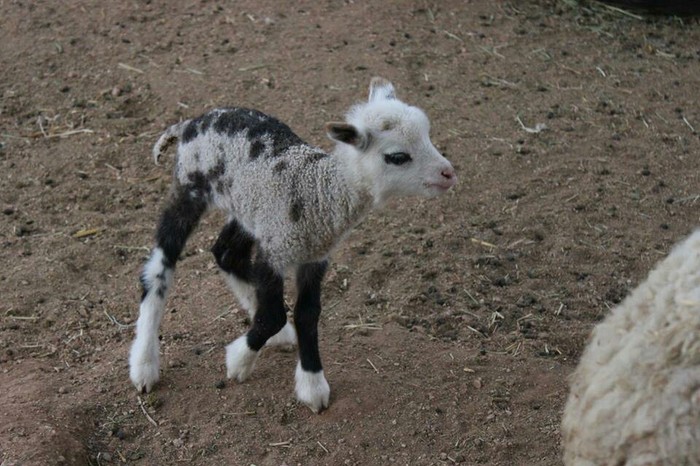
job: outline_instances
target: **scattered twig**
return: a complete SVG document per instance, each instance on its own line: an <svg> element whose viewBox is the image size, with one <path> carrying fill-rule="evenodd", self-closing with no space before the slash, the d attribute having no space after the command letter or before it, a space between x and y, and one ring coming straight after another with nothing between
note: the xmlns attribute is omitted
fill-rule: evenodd
<svg viewBox="0 0 700 466"><path fill-rule="evenodd" d="M521 341L517 341L510 345L505 349L506 354L510 352L512 349L512 356L517 356L520 352L522 346L522 342Z"/></svg>
<svg viewBox="0 0 700 466"><path fill-rule="evenodd" d="M210 321L210 325L211 324L222 318L228 314L231 313L232 309L231 305L227 310L218 315L213 319Z"/></svg>
<svg viewBox="0 0 700 466"><path fill-rule="evenodd" d="M317 441L317 444L328 454L330 454L329 450L319 441Z"/></svg>
<svg viewBox="0 0 700 466"><path fill-rule="evenodd" d="M509 44L503 44L498 46L494 46L490 48L483 46L479 45L478 48L487 53L495 56L502 59L505 59L506 57L498 52L498 49L501 48L505 47Z"/></svg>
<svg viewBox="0 0 700 466"><path fill-rule="evenodd" d="M494 137L490 137L491 140L502 143L507 145L512 149L514 148L513 144L503 138Z"/></svg>
<svg viewBox="0 0 700 466"><path fill-rule="evenodd" d="M25 349L29 349L40 348L44 347L44 344L38 343L34 343L32 344L20 345L19 348Z"/></svg>
<svg viewBox="0 0 700 466"><path fill-rule="evenodd" d="M444 33L449 37L463 43L464 41L464 40L455 34L452 33L446 30L443 30Z"/></svg>
<svg viewBox="0 0 700 466"><path fill-rule="evenodd" d="M366 358L367 361L377 374L379 373L379 371L369 358Z"/></svg>
<svg viewBox="0 0 700 466"><path fill-rule="evenodd" d="M489 325L493 326L497 321L499 319L503 320L505 318L504 317L500 312L496 311L494 311L491 316L491 320Z"/></svg>
<svg viewBox="0 0 700 466"><path fill-rule="evenodd" d="M121 63L118 63L118 68L119 68L129 71L135 72L140 74L144 74L144 71L138 68L136 68L127 64L123 63L119 62Z"/></svg>
<svg viewBox="0 0 700 466"><path fill-rule="evenodd" d="M480 331L481 330L476 329L471 326L467 326L467 328L475 333L476 333L483 337L487 337L487 335Z"/></svg>
<svg viewBox="0 0 700 466"><path fill-rule="evenodd" d="M377 330L381 330L382 326L378 324L370 323L365 323L363 320L361 315L358 315L359 324L348 324L343 326L343 328L350 329L356 329Z"/></svg>
<svg viewBox="0 0 700 466"><path fill-rule="evenodd" d="M266 64L257 64L259 65L254 65L246 67L243 67L239 68L239 71L244 72L248 71L252 71L268 67L270 65Z"/></svg>
<svg viewBox="0 0 700 466"><path fill-rule="evenodd" d="M150 138L155 136L159 134L159 132L151 131L148 131L141 133L136 136L137 139L146 138Z"/></svg>
<svg viewBox="0 0 700 466"><path fill-rule="evenodd" d="M464 289L464 290L467 295L475 304L480 306L479 300L478 302L467 289Z"/></svg>
<svg viewBox="0 0 700 466"><path fill-rule="evenodd" d="M693 133L696 133L696 131L695 129L690 123L684 115L682 118L682 119L686 125L690 128Z"/></svg>
<svg viewBox="0 0 700 466"><path fill-rule="evenodd" d="M547 127L545 124L541 123L537 123L534 128L529 127L525 126L519 116L516 116L516 120L520 125L522 129L528 133L535 134L539 133L546 129Z"/></svg>
<svg viewBox="0 0 700 466"><path fill-rule="evenodd" d="M107 317L110 322L122 329L130 328L135 326L135 324L125 324L118 321L115 317L110 314L105 310L103 310L104 313Z"/></svg>
<svg viewBox="0 0 700 466"><path fill-rule="evenodd" d="M142 401L140 396L136 396L140 407L142 411L145 416L153 426L158 427L158 425L154 419L149 415Z"/></svg>
<svg viewBox="0 0 700 466"><path fill-rule="evenodd" d="M37 123L44 138L47 138L48 136L45 130L44 131L42 120L43 122L43 117L40 115L41 116L37 117Z"/></svg>
<svg viewBox="0 0 700 466"><path fill-rule="evenodd" d="M554 312L554 315L560 315L564 307L564 304L562 303L560 303L560 305L558 309Z"/></svg>
<svg viewBox="0 0 700 466"><path fill-rule="evenodd" d="M377 330L381 330L382 326L377 324L367 323L362 323L360 324L348 324L343 326L343 328L350 329L356 329Z"/></svg>
<svg viewBox="0 0 700 466"><path fill-rule="evenodd" d="M562 64L558 64L561 68L565 70L573 73L579 76L581 75L581 72L578 71L572 68Z"/></svg>
<svg viewBox="0 0 700 466"><path fill-rule="evenodd" d="M72 236L77 239L95 235L103 231L99 228L91 228L89 229L82 229L73 234Z"/></svg>
<svg viewBox="0 0 700 466"><path fill-rule="evenodd" d="M664 58L671 59L675 59L676 57L674 54L662 51L662 50L655 49L654 52L655 54L660 56Z"/></svg>
<svg viewBox="0 0 700 466"><path fill-rule="evenodd" d="M40 124L40 132L29 135L31 138L35 138L42 137L49 139L54 138L64 138L73 135L78 134L89 133L93 133L95 132L91 129L86 128L74 130L70 130L60 133L46 134Z"/></svg>
<svg viewBox="0 0 700 466"><path fill-rule="evenodd" d="M483 77L482 82L484 85L504 87L513 88L517 88L518 86L517 84L506 80L501 78L496 78L487 75Z"/></svg>
<svg viewBox="0 0 700 466"><path fill-rule="evenodd" d="M10 316L5 316L6 318L14 320L37 320L40 318L37 316L20 316L8 315Z"/></svg>
<svg viewBox="0 0 700 466"><path fill-rule="evenodd" d="M610 5L604 4L600 5L607 9L618 13L638 20L643 20L645 19L641 16L637 15L630 12L621 8Z"/></svg>
<svg viewBox="0 0 700 466"><path fill-rule="evenodd" d="M286 441L270 443L268 445L272 447L279 447L290 448L291 446L291 439L287 441Z"/></svg>
<svg viewBox="0 0 700 466"><path fill-rule="evenodd" d="M475 238L471 238L471 241L472 243L491 248L496 248L498 247L494 244Z"/></svg>
<svg viewBox="0 0 700 466"><path fill-rule="evenodd" d="M699 198L700 200L700 195L693 195L678 199L676 202L680 204L687 203L685 202L690 202L693 204L698 201Z"/></svg>

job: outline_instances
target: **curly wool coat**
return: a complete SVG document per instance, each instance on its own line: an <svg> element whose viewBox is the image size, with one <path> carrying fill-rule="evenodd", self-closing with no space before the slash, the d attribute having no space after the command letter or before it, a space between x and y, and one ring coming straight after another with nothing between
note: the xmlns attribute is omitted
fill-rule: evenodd
<svg viewBox="0 0 700 466"><path fill-rule="evenodd" d="M594 329L591 339L571 380L571 391L564 413L562 431L565 464L569 466L700 465L700 229L672 250L667 258L660 262L643 283L601 323Z"/></svg>

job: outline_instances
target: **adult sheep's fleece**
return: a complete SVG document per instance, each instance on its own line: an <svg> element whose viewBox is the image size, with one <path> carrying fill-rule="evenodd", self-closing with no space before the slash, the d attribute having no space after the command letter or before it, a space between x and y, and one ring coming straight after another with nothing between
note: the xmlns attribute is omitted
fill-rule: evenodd
<svg viewBox="0 0 700 466"><path fill-rule="evenodd" d="M700 465L700 229L678 246L652 271L647 279L593 331L592 337L572 378L570 395L564 413L562 429L565 464L569 466L600 465L650 466L665 465L681 466Z"/></svg>

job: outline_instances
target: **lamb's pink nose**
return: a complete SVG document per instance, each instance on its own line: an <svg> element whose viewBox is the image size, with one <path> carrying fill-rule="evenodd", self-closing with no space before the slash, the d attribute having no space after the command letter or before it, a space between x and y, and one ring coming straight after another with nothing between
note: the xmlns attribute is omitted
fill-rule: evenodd
<svg viewBox="0 0 700 466"><path fill-rule="evenodd" d="M450 185L454 185L457 181L457 177L455 172L453 168L448 168L450 169L444 169L441 173L441 174Z"/></svg>

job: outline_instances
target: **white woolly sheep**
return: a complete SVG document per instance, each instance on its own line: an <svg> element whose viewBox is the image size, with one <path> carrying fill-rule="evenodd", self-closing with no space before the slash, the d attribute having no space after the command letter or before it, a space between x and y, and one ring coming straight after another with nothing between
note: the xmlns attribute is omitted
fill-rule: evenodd
<svg viewBox="0 0 700 466"><path fill-rule="evenodd" d="M571 380L571 392L563 415L562 430L565 465L573 466L621 466L700 465L700 229L675 248L650 274L646 281L638 287L601 323L595 327L591 339Z"/></svg>
<svg viewBox="0 0 700 466"><path fill-rule="evenodd" d="M327 135L338 143L331 155L302 141L289 127L274 118L254 110L238 108L219 109L170 127L154 146L156 162L167 145L179 139L172 194L159 222L155 246L142 274L143 295L130 357L130 378L138 390L150 391L159 378L159 329L167 293L172 285L175 266L187 239L210 205L225 211L229 219L211 251L238 300L251 316L251 329L226 347L227 376L242 382L250 375L260 349L266 344L299 344L299 360L295 374L297 398L316 412L328 406L330 392L319 357L317 325L321 307L321 283L328 264L328 256L341 239L372 210L393 197L413 195L432 197L444 193L457 182L453 167L437 150L429 139L429 120L421 110L397 100L392 84L381 78L372 78L368 102L351 107L345 123L326 123ZM283 278L286 270L295 271L298 295L294 310L294 326L288 324L283 296Z"/></svg>

